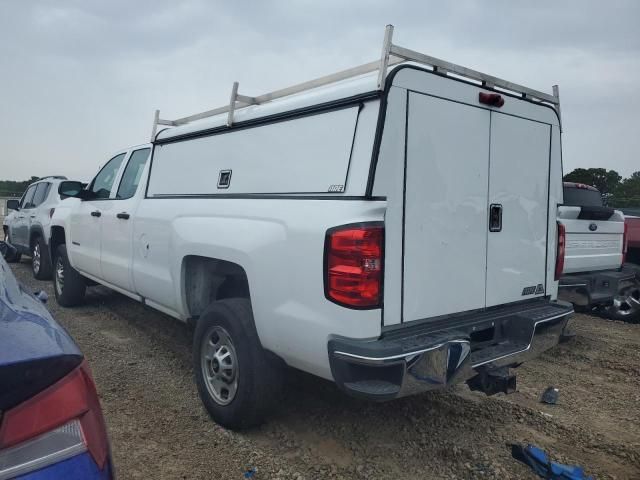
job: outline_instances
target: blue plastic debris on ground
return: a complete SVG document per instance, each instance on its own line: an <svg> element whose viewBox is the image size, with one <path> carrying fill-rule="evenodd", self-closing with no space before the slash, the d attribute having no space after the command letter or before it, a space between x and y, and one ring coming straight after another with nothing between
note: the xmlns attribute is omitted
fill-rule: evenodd
<svg viewBox="0 0 640 480"><path fill-rule="evenodd" d="M253 468L248 470L243 474L244 479L245 478L253 478L257 472L257 470L256 468Z"/></svg>
<svg viewBox="0 0 640 480"><path fill-rule="evenodd" d="M582 467L570 465L565 465L551 461L546 453L541 449L532 445L525 446L514 444L512 447L512 456L516 459L528 465L542 478L549 480L594 480L593 476L586 476Z"/></svg>

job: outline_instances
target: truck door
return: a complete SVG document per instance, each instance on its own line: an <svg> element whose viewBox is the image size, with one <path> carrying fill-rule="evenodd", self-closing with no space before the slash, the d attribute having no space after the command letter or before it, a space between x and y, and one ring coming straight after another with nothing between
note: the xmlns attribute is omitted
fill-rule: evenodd
<svg viewBox="0 0 640 480"><path fill-rule="evenodd" d="M403 322L481 308L485 307L485 297L487 236L490 115L488 110L412 92L409 94L406 154L403 275Z"/></svg>
<svg viewBox="0 0 640 480"><path fill-rule="evenodd" d="M136 207L139 201L137 191L151 148L142 148L132 152L119 182L114 199L110 201L111 207L102 215L102 233L101 260L102 278L108 283L133 293L134 287L131 269L133 258L132 244L133 240L133 220Z"/></svg>
<svg viewBox="0 0 640 480"><path fill-rule="evenodd" d="M73 267L79 271L98 278L102 278L100 265L101 257L102 215L112 208L110 197L115 180L126 154L121 153L110 160L95 177L87 189L93 192L94 198L81 201L78 206L71 211L70 218L70 236L67 245Z"/></svg>
<svg viewBox="0 0 640 480"><path fill-rule="evenodd" d="M490 172L489 179L489 222L487 248L486 291L486 307L493 306L544 295L546 290L546 275L548 195L551 125L495 112L491 112Z"/></svg>

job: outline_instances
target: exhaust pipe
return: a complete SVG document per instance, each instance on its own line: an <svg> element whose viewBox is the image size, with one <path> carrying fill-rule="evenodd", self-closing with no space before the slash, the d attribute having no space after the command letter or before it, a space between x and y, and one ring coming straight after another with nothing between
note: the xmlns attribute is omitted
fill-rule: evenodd
<svg viewBox="0 0 640 480"><path fill-rule="evenodd" d="M471 390L484 392L486 395L490 396L501 392L507 394L512 393L516 391L516 375L510 373L508 368L504 367L493 370L480 372L479 374L467 381L467 383Z"/></svg>

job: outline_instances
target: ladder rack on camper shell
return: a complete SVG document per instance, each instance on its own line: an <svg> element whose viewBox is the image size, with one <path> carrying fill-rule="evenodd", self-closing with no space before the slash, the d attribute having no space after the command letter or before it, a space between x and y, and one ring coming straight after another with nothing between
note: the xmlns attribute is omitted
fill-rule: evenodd
<svg viewBox="0 0 640 480"><path fill-rule="evenodd" d="M153 143L157 132L158 125L162 125L174 127L184 125L194 121L217 115L227 113L227 125L232 126L234 111L247 106L264 104L270 101L378 70L377 90L383 91L389 67L407 61L416 62L427 66L442 75L456 77L470 80L487 88L519 95L523 98L533 101L550 104L555 108L560 118L560 107L559 90L557 84L552 87L552 95L458 65L399 46L392 43L393 25L386 25L383 46L380 60L375 61L344 70L339 72L255 97L246 96L238 93L238 82L233 83L231 95L229 104L207 111L173 120L161 119L159 110L155 110L151 139Z"/></svg>

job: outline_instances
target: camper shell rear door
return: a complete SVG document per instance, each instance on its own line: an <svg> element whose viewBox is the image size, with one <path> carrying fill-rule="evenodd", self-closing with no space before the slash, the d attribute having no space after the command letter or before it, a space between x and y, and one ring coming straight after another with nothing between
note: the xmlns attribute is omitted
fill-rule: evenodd
<svg viewBox="0 0 640 480"><path fill-rule="evenodd" d="M384 326L440 319L447 316L546 296L550 262L549 245L554 245L556 232L549 220L550 202L557 202L557 183L561 183L558 149L554 149L557 165L551 176L552 134L560 136L555 112L543 106L504 95L505 105L500 108L487 107L478 101L482 87L454 80L418 68L399 68L392 77L378 163L374 192L388 196L386 253ZM392 173L394 163L403 174ZM554 188L550 197L550 181Z"/></svg>

